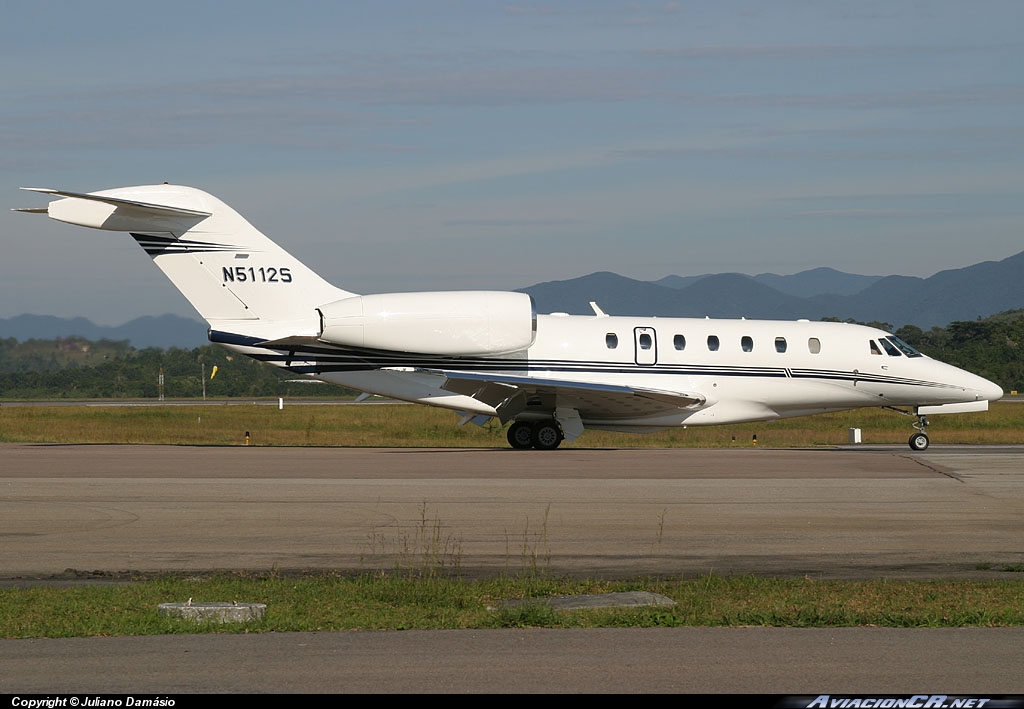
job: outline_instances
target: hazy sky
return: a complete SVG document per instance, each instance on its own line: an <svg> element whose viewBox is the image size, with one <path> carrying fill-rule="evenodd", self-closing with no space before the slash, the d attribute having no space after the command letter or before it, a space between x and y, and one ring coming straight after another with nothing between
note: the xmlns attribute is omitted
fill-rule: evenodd
<svg viewBox="0 0 1024 709"><path fill-rule="evenodd" d="M170 181L213 192L331 281L353 292L479 288L509 289L608 269L639 280L723 271L791 273L823 265L858 273L920 275L1010 256L1024 249L1024 2L986 1L564 2L57 2L13 0L0 9L0 178L4 207L43 206L47 200L16 188L39 186L85 191ZM140 315L195 314L128 235L83 229L4 209L0 214L0 318L22 313L81 315L111 325Z"/></svg>

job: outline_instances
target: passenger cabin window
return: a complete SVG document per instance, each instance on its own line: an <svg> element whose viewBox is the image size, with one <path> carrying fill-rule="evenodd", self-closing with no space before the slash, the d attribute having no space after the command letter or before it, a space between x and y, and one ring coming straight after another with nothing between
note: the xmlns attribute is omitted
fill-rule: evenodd
<svg viewBox="0 0 1024 709"><path fill-rule="evenodd" d="M707 339L707 344L709 351L718 351L720 345L718 337L714 335L710 335Z"/></svg>
<svg viewBox="0 0 1024 709"><path fill-rule="evenodd" d="M882 346L885 350L888 355L892 357L898 357L902 355L899 349L885 338L880 338L880 342Z"/></svg>
<svg viewBox="0 0 1024 709"><path fill-rule="evenodd" d="M606 345L608 349L616 349L618 342L618 336L614 333L606 333Z"/></svg>
<svg viewBox="0 0 1024 709"><path fill-rule="evenodd" d="M808 346L809 352L813 354L818 354L821 350L821 346L819 338L808 338Z"/></svg>
<svg viewBox="0 0 1024 709"><path fill-rule="evenodd" d="M751 352L753 349L753 341L751 337L747 336L743 336L741 339L741 347L744 352Z"/></svg>
<svg viewBox="0 0 1024 709"><path fill-rule="evenodd" d="M778 353L785 353L787 349L787 343L785 337L775 337L775 348Z"/></svg>
<svg viewBox="0 0 1024 709"><path fill-rule="evenodd" d="M646 333L642 333L639 337L639 345L641 349L646 350L651 349L653 342L651 335Z"/></svg>
<svg viewBox="0 0 1024 709"><path fill-rule="evenodd" d="M870 340L870 353L873 355L881 355L882 353L879 348L877 344L874 340Z"/></svg>
<svg viewBox="0 0 1024 709"><path fill-rule="evenodd" d="M684 350L686 345L686 341L684 336L680 334L676 334L673 339L673 343L676 350Z"/></svg>

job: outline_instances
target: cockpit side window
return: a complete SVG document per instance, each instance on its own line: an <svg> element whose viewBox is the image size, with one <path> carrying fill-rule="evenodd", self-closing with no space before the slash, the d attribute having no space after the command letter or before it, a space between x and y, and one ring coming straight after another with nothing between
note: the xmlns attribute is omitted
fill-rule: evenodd
<svg viewBox="0 0 1024 709"><path fill-rule="evenodd" d="M892 357L897 357L901 356L900 350L886 338L880 338L880 342L882 346L885 350L888 355Z"/></svg>
<svg viewBox="0 0 1024 709"><path fill-rule="evenodd" d="M883 355L877 343L873 339L870 342L870 353L873 355Z"/></svg>

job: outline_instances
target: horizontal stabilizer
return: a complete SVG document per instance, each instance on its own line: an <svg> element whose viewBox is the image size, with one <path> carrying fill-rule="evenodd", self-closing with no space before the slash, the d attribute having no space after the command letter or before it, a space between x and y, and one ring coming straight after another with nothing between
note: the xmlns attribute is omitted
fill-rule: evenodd
<svg viewBox="0 0 1024 709"><path fill-rule="evenodd" d="M126 207L140 210L155 216L174 216L205 217L212 216L209 212L149 203L95 194L81 193L44 188L21 187L22 190L104 203L117 207ZM29 211L46 213L49 208L43 208L39 210L21 209L16 211Z"/></svg>

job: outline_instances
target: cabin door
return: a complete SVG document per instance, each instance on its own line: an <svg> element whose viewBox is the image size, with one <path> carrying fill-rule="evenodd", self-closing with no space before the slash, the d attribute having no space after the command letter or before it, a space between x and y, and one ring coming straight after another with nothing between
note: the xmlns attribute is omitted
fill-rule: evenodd
<svg viewBox="0 0 1024 709"><path fill-rule="evenodd" d="M654 328L648 327L637 327L634 329L635 351L635 361L637 365L644 366L652 366L656 364L657 360L657 345L656 334Z"/></svg>

